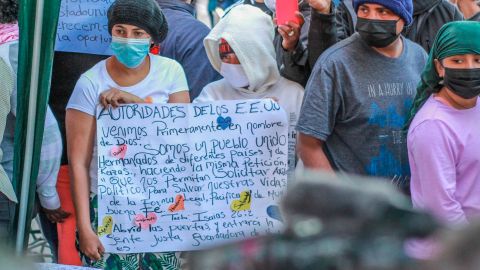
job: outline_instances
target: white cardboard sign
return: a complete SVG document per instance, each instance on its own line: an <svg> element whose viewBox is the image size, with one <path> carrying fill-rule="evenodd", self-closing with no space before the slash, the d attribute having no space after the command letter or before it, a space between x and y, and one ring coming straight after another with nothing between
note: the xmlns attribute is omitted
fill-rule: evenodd
<svg viewBox="0 0 480 270"><path fill-rule="evenodd" d="M282 219L278 205L287 185L288 122L286 113L277 103L269 99L259 100L227 101L204 104L138 104L124 105L116 109L98 109L97 119L98 171L98 234L107 252L116 253L131 253L198 250L216 245L266 234L270 232L279 232L282 228Z"/></svg>

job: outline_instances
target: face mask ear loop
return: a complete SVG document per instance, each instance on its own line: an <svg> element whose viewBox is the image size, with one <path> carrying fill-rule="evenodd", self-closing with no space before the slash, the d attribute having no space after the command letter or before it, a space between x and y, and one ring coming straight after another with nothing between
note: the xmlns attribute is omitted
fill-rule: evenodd
<svg viewBox="0 0 480 270"><path fill-rule="evenodd" d="M444 70L445 73L445 67L442 62L442 60L438 60L440 64L440 65ZM441 79L441 83L443 86L444 77L445 76L439 76L442 80Z"/></svg>

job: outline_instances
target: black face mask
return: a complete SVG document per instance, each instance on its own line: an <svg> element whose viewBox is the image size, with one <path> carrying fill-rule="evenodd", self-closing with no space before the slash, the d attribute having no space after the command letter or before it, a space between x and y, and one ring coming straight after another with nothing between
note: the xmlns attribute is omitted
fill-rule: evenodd
<svg viewBox="0 0 480 270"><path fill-rule="evenodd" d="M397 21L393 20L375 20L360 18L358 18L356 27L356 31L360 34L361 38L371 47L382 48L386 47L391 44L397 39L400 34L397 34Z"/></svg>
<svg viewBox="0 0 480 270"><path fill-rule="evenodd" d="M470 99L476 97L480 95L480 68L470 69L457 69L445 68L444 85L453 92L459 96L465 99Z"/></svg>

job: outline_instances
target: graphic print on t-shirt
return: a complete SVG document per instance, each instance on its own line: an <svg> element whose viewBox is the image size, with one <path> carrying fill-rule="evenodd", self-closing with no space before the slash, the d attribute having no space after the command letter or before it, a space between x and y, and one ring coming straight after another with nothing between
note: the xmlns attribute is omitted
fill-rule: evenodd
<svg viewBox="0 0 480 270"><path fill-rule="evenodd" d="M412 97L414 94L414 85L409 83L385 83L383 84L367 85L369 96L372 100L370 106L369 119L368 124L378 130L377 139L377 143L372 145L374 153L365 169L368 174L374 176L387 177L400 183L407 181L410 177L410 171L408 161L406 154L406 135L403 129L406 121L407 113L410 108L413 101ZM392 103L382 103L380 99L383 97L397 97L403 101Z"/></svg>

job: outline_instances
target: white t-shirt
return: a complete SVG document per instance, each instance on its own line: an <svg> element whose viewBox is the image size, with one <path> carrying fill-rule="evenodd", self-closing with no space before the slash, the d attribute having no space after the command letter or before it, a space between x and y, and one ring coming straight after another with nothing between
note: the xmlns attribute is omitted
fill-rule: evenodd
<svg viewBox="0 0 480 270"><path fill-rule="evenodd" d="M149 54L150 58L150 70L148 75L140 82L132 86L126 87L119 86L111 77L108 73L106 67L106 60L101 61L81 76L76 85L70 98L67 109L74 109L85 113L95 117L100 94L105 91L115 88L132 94L144 99L148 99L153 103L167 103L170 95L182 91L188 91L188 85L184 71L180 64L174 60L156 55ZM97 147L95 143L92 155L92 159L89 173L91 182L90 189L91 193L97 193L97 173L98 169L97 162Z"/></svg>
<svg viewBox="0 0 480 270"><path fill-rule="evenodd" d="M281 77L276 83L266 90L261 92L254 92L247 89L233 87L224 79L208 84L202 91L198 97L192 102L197 103L202 103L223 100L238 100L253 99L274 98L278 100L278 104L286 111L289 123L289 151L288 155L289 171L291 174L294 170L296 162L296 144L297 140L296 135L296 126L299 116L304 94L304 90L302 86L294 82Z"/></svg>

